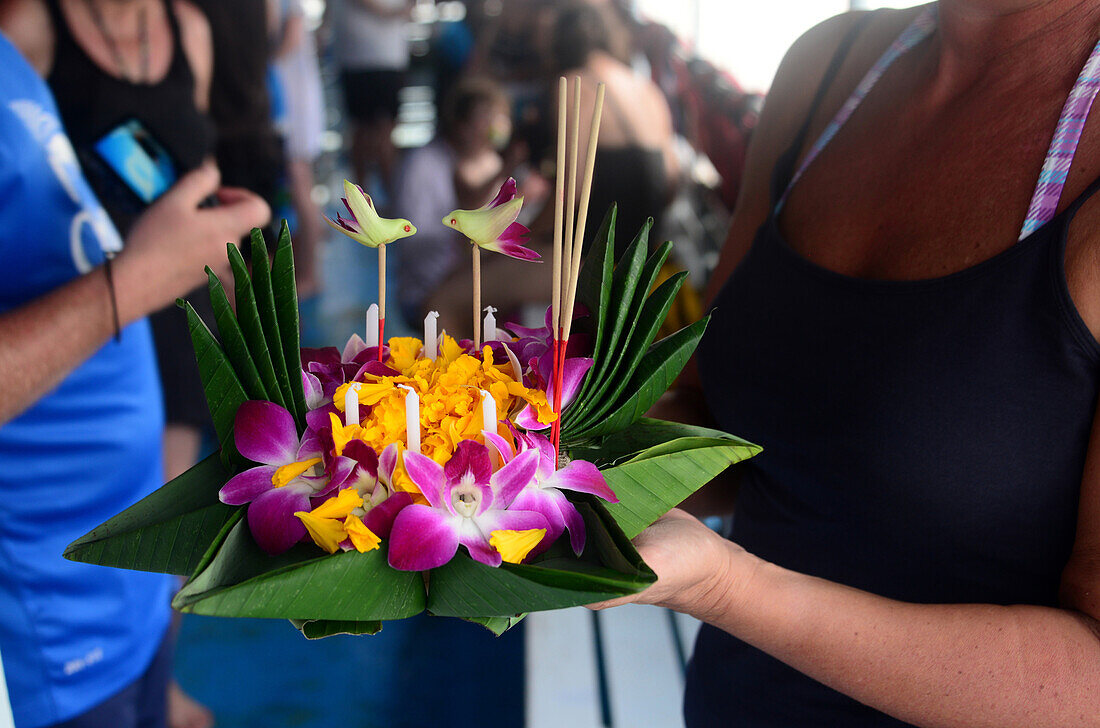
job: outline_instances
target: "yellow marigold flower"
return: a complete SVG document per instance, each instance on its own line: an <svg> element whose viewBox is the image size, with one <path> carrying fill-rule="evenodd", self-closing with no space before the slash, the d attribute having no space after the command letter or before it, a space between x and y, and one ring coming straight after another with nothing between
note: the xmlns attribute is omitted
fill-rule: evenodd
<svg viewBox="0 0 1100 728"><path fill-rule="evenodd" d="M390 366L395 369L405 374L414 366L423 347L421 340L414 337L394 337L389 340L390 354Z"/></svg>

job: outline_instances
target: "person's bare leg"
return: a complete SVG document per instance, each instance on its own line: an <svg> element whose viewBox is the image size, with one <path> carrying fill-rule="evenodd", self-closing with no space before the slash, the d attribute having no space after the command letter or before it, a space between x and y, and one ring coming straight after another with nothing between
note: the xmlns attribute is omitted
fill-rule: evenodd
<svg viewBox="0 0 1100 728"><path fill-rule="evenodd" d="M168 718L167 722L168 728L211 728L214 724L214 717L211 711L184 692L174 679L169 683L167 704Z"/></svg>
<svg viewBox="0 0 1100 728"><path fill-rule="evenodd" d="M168 481L180 475L197 462L201 445L201 433L198 427L180 424L168 424L165 428L163 438L164 478ZM169 684L167 699L167 722L169 728L210 728L213 724L213 715L208 709L183 692L173 679Z"/></svg>
<svg viewBox="0 0 1100 728"><path fill-rule="evenodd" d="M164 473L166 481L173 479L183 473L198 461L201 443L201 434L199 429L193 426L178 424L168 424L165 428L163 440Z"/></svg>
<svg viewBox="0 0 1100 728"><path fill-rule="evenodd" d="M366 183L366 175L375 155L373 147L373 139L368 124L359 122L353 122L351 130L351 138L349 154L353 172L355 176L354 183L362 185Z"/></svg>
<svg viewBox="0 0 1100 728"><path fill-rule="evenodd" d="M323 231L321 223L321 212L311 196L314 183L312 163L303 159L293 159L288 162L288 172L291 200L297 216L297 226L293 236L295 267L295 275L299 297L304 299L316 294L320 283L317 274L317 262Z"/></svg>

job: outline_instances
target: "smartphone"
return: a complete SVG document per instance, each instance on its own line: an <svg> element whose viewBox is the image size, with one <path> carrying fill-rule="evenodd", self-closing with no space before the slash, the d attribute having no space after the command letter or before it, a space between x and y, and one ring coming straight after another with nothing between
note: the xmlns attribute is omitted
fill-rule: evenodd
<svg viewBox="0 0 1100 728"><path fill-rule="evenodd" d="M148 206L172 186L177 178L176 167L169 153L137 119L130 119L116 126L94 143L93 148L98 160L111 170L114 174L137 199L142 206Z"/></svg>

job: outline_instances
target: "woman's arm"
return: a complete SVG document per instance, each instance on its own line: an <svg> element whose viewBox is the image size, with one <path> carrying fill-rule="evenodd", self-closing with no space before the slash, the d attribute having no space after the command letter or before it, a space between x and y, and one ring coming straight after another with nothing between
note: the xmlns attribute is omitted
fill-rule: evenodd
<svg viewBox="0 0 1100 728"><path fill-rule="evenodd" d="M1062 608L973 604L931 605L899 602L769 564L716 535L683 511L673 511L636 538L637 548L659 576L657 583L637 597L601 604L601 608L630 600L658 604L689 613L734 635L821 682L875 708L919 726L1020 728L1100 725L1100 413L1098 409L1082 481L1078 526L1073 553L1061 579ZM798 68L827 66L828 54L814 54L812 45L793 49L785 65L804 50L800 61L778 76L759 128L750 150L748 175L719 267L708 291L711 300L744 254L769 203L758 165L774 158L791 139L798 121L791 114L786 80L799 77ZM776 123L786 124L786 141L774 148L775 138L766 138ZM804 84L804 96L811 96L816 84ZM847 93L842 80L836 94Z"/></svg>
<svg viewBox="0 0 1100 728"><path fill-rule="evenodd" d="M114 292L121 327L167 304L206 280L203 269L206 264L221 273L226 268L224 251L225 241L236 240L251 227L264 224L270 215L266 205L256 196L242 190L218 189L218 174L211 164L186 175L139 219L126 239L126 247L113 262ZM104 271L98 268L18 308L0 314L0 371L21 373L17 376L0 377L0 425L16 416L59 384L69 373L107 341L114 332L112 305ZM200 202L217 190L222 204L214 209L197 209Z"/></svg>

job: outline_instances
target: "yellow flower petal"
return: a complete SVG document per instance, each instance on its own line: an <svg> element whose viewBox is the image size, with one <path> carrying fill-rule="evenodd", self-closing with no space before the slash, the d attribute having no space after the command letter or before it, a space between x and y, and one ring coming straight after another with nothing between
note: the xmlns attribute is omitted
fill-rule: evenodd
<svg viewBox="0 0 1100 728"><path fill-rule="evenodd" d="M339 544L349 536L342 521L318 517L308 512L300 511L293 514L300 519L311 537L316 544L330 553L335 553L339 548Z"/></svg>
<svg viewBox="0 0 1100 728"><path fill-rule="evenodd" d="M329 498L311 511L311 515L321 518L337 519L346 517L352 510L363 506L363 500L356 488L344 488L334 497Z"/></svg>
<svg viewBox="0 0 1100 728"><path fill-rule="evenodd" d="M361 428L354 425L345 427L336 414L330 412L330 421L335 453L336 456L341 456L345 446L352 440L355 439Z"/></svg>
<svg viewBox="0 0 1100 728"><path fill-rule="evenodd" d="M517 564L521 563L533 548L537 546L545 536L547 529L529 529L525 530L496 530L491 532L489 542L501 555L505 562Z"/></svg>
<svg viewBox="0 0 1100 728"><path fill-rule="evenodd" d="M272 477L272 483L275 488L283 487L312 467L322 461L321 457L317 457L302 461L296 462L285 465L278 468Z"/></svg>
<svg viewBox="0 0 1100 728"><path fill-rule="evenodd" d="M381 539L368 528L365 525L359 517L349 514L343 522L343 526L356 550L362 553L379 548Z"/></svg>

